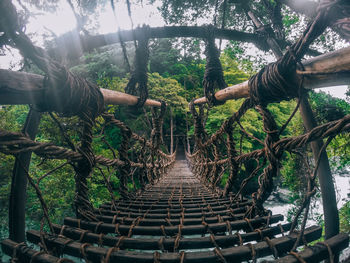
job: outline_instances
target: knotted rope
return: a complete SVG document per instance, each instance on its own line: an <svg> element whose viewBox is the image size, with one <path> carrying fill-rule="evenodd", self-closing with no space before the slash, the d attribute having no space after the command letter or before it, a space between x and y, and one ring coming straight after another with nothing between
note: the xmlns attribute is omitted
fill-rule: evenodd
<svg viewBox="0 0 350 263"><path fill-rule="evenodd" d="M205 95L207 99L209 105L212 106L218 105L224 103L218 101L215 96L215 90L219 89L223 89L227 87L224 78L221 63L219 58L220 54L215 44L214 30L214 26L207 26L207 38L205 39L206 47L205 52L207 60L206 67L203 80L203 86Z"/></svg>
<svg viewBox="0 0 350 263"><path fill-rule="evenodd" d="M301 86L301 81L297 78L295 73L297 69L303 69L300 61L308 49L310 44L320 35L330 23L330 17L334 16L335 10L338 10L340 1L332 1L327 0L322 1L318 9L317 14L313 21L309 23L303 34L295 44L277 61L266 66L255 75L250 78L249 82L250 92L250 96L256 105L266 105L272 102L278 102L284 100L288 100L292 98L300 97L305 91Z"/></svg>
<svg viewBox="0 0 350 263"><path fill-rule="evenodd" d="M138 39L138 44L136 47L135 56L134 69L131 75L131 77L125 89L125 92L131 94L136 95L138 89L139 94L139 98L138 102L134 107L142 107L147 99L148 95L147 83L148 79L147 72L147 68L149 59L148 36L148 27L144 25L142 32L143 32Z"/></svg>
<svg viewBox="0 0 350 263"><path fill-rule="evenodd" d="M193 117L194 121L194 126L195 144L196 148L200 147L201 143L207 140L207 135L204 126L204 121L203 123L204 113L203 107L202 105L198 105L199 109L199 113L198 114L195 108L194 100L192 101L191 101L189 105L189 109Z"/></svg>
<svg viewBox="0 0 350 263"><path fill-rule="evenodd" d="M152 108L152 125L153 127L151 133L151 139L153 146L153 147L158 148L159 146L163 141L162 134L162 130L163 120L166 110L166 103L163 101L161 101L161 106L159 111L157 115L156 110L155 108Z"/></svg>
<svg viewBox="0 0 350 263"><path fill-rule="evenodd" d="M229 176L226 183L223 194L225 196L227 196L231 190L233 185L234 185L235 178L238 172L239 164L235 159L237 156L237 152L235 148L235 143L233 139L233 130L232 123L233 125L233 120L234 119L230 118L225 129L227 136L226 142L228 159L229 165Z"/></svg>

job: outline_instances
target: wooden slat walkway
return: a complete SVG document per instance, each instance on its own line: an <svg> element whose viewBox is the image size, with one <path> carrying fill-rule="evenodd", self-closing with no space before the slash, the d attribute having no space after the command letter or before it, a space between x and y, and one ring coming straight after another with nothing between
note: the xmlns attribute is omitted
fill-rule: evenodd
<svg viewBox="0 0 350 263"><path fill-rule="evenodd" d="M2 245L4 252L19 259L19 262L70 262L64 258L68 255L72 258L83 259L87 262L208 262L240 262L269 256L268 260L273 260L273 256L278 257L277 262L298 262L302 257L308 262L318 262L329 257L328 248L335 254L348 246L348 236L342 233L323 244L317 244L296 255L288 255L296 240L298 233L289 233L290 223L279 224L283 219L283 215L274 215L248 220L243 216L252 203L248 200L235 201L233 196L223 198L207 187L191 173L185 160L176 160L173 169L165 176L153 185L148 185L144 191L133 198L118 200L116 204L106 203L95 211L99 222L92 222L71 218L65 218L64 225L54 225L55 235L40 232L33 230L27 231L27 241L42 246L43 240L51 255L36 251L24 244L17 244L10 240L3 240ZM303 242L309 242L319 239L323 231L318 225L306 229Z"/></svg>

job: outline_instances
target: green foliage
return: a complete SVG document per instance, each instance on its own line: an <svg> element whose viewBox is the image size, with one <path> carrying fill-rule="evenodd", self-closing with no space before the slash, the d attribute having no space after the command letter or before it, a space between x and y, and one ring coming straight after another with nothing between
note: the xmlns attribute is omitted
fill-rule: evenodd
<svg viewBox="0 0 350 263"><path fill-rule="evenodd" d="M168 76L172 75L177 71L177 67L180 57L180 53L178 49L173 48L172 40L168 39L159 39L151 42L150 45L150 72L156 72L163 76Z"/></svg>
<svg viewBox="0 0 350 263"><path fill-rule="evenodd" d="M183 87L175 80L171 78L165 78L157 73L153 73L149 75L149 79L148 84L150 97L156 99L165 101L171 108L180 111L182 113L186 111L187 105L188 103L184 97L186 95Z"/></svg>
<svg viewBox="0 0 350 263"><path fill-rule="evenodd" d="M229 175L230 174L226 171L225 171L222 176L221 178L220 185L221 188L224 188L228 179Z"/></svg>
<svg viewBox="0 0 350 263"><path fill-rule="evenodd" d="M319 92L310 92L310 97L311 105L315 113L318 122L324 123L338 119L350 113L350 104L345 101L345 100L333 97L321 91Z"/></svg>
<svg viewBox="0 0 350 263"><path fill-rule="evenodd" d="M50 219L55 223L62 224L62 219L66 216L73 216L74 186L75 185L74 178L74 170L68 165L47 176L47 178L43 179L39 185L43 196L49 210ZM37 228L43 215L41 205L36 194L34 189L29 184L28 188L27 198L27 220ZM58 160L47 161L47 162L39 166L38 165L41 161L41 159L34 155L29 169L31 177L36 181L40 177L44 175L49 171L58 166L64 163L64 161Z"/></svg>
<svg viewBox="0 0 350 263"><path fill-rule="evenodd" d="M311 105L315 114L317 120L320 124L335 120L341 118L346 115L350 113L350 104L345 101L341 99L335 98L323 92L317 92L319 93L311 92L310 97ZM327 152L330 158L331 165L332 169L337 172L341 172L345 168L350 165L350 158L348 153L350 152L350 137L349 133L344 133L336 136L331 142L327 148Z"/></svg>
<svg viewBox="0 0 350 263"><path fill-rule="evenodd" d="M340 232L349 233L350 233L350 201L347 201L344 205L339 211L340 221Z"/></svg>
<svg viewBox="0 0 350 263"><path fill-rule="evenodd" d="M269 62L266 58L266 53L262 52L257 49L256 50L249 44L236 41L229 41L226 46L221 57L225 57L230 59L232 64L236 64L235 67L240 69L244 72L249 75L256 73L262 66L267 64ZM255 51L253 55L252 51Z"/></svg>
<svg viewBox="0 0 350 263"><path fill-rule="evenodd" d="M286 29L288 30L291 26L292 25L293 25L298 22L300 18L295 14L286 14L283 18L283 23Z"/></svg>
<svg viewBox="0 0 350 263"><path fill-rule="evenodd" d="M110 78L117 77L124 77L128 70L125 64L123 57L122 50L119 45L113 45L109 47L100 50L85 54L81 59L79 64L71 68L73 72L85 78L95 81L104 77ZM129 50L132 47L131 44ZM132 54L134 52L129 52Z"/></svg>
<svg viewBox="0 0 350 263"><path fill-rule="evenodd" d="M203 18L211 11L213 10L214 0L195 0L191 1L171 0L163 0L162 5L159 9L163 17L167 23L195 23L198 19ZM154 4L155 0L152 0L150 2Z"/></svg>
<svg viewBox="0 0 350 263"><path fill-rule="evenodd" d="M224 53L221 55L220 60L221 60L222 66L224 73L224 77L227 85L229 86L241 83L249 78L249 74L248 74L240 68L238 62L237 64L237 59L231 51L230 53L230 49L225 49Z"/></svg>
<svg viewBox="0 0 350 263"><path fill-rule="evenodd" d="M1 158L0 167L0 240L6 237L8 233L8 214L9 200L11 181L12 175L12 171L15 159L13 156L8 155L0 154L0 160ZM26 115L28 111L28 106L8 106L0 108L0 128L11 131L20 131L25 121Z"/></svg>

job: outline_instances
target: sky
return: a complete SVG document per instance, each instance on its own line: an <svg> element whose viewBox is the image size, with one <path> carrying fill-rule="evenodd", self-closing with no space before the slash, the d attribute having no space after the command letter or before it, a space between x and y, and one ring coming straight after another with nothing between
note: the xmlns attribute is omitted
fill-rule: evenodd
<svg viewBox="0 0 350 263"><path fill-rule="evenodd" d="M323 88L315 89L316 92L321 91L325 92L333 96L334 97L340 98L342 99L346 99L346 94L345 96L348 86L346 85L341 85L343 86L338 86Z"/></svg>
<svg viewBox="0 0 350 263"><path fill-rule="evenodd" d="M43 37L38 33L47 32L54 32L57 36L72 30L76 27L76 21L73 13L66 0L61 0L59 7L54 13L44 12L39 12L36 10L30 9L40 15L30 18L29 22L26 29L26 34L34 34L33 38L36 45L42 46L43 42ZM124 1L115 1L116 17L109 5L104 10L100 10L97 19L100 26L98 30L98 34L103 34L115 32L119 29L118 28L127 30L132 28L132 24L127 11L127 7ZM131 4L132 18L134 27L145 24L155 27L158 26L164 26L165 23L160 13L157 9L162 3L159 1L155 1L152 5L145 3L148 1L141 1L137 4ZM5 55L0 56L0 68L10 68L15 70L18 68L11 66L22 59L18 51L14 49L10 49L5 52ZM316 91L321 90L335 97L345 99L345 93L347 89L347 86L338 86L336 87L329 87L320 89L316 89Z"/></svg>
<svg viewBox="0 0 350 263"><path fill-rule="evenodd" d="M68 32L76 27L76 21L73 13L67 2L65 0L61 0L58 10L54 13L45 13L30 20L27 30L29 32L42 32L48 29L58 35ZM115 4L116 16L113 14L113 10L109 4L102 10L96 10L97 14L96 20L99 22L100 26L98 30L98 33L102 34L114 32L118 29L118 25L121 29L125 29L127 30L132 28L125 1L114 1ZM163 26L165 23L160 13L157 9L161 3L158 1L151 5L146 3L146 1L140 1L143 3L133 3L131 6L131 10L134 27L139 25L146 24L152 26Z"/></svg>
<svg viewBox="0 0 350 263"><path fill-rule="evenodd" d="M27 8L32 12L37 14L30 18L26 28L26 34L35 34L31 38L37 46L43 46L43 38L40 33L44 32L48 33L52 32L57 35L60 35L72 30L76 27L76 20L73 13L66 0L61 0L59 6L56 11L52 13L39 11L33 8ZM102 34L116 32L118 28L128 30L132 28L132 24L127 11L127 7L124 1L115 1L116 17L113 13L112 9L108 4L104 10L98 10L99 14L96 18L100 26L97 33ZM132 16L134 27L145 24L155 27L158 26L163 26L165 23L158 10L157 9L161 3L158 1L151 5L147 4L146 1L140 1L144 3L134 4L131 6ZM5 52L6 56L0 56L0 68L7 68L11 67L11 64L18 62L21 58L18 51L14 49L10 49ZM20 9L21 8L17 3L16 8ZM16 0L12 2L16 5Z"/></svg>

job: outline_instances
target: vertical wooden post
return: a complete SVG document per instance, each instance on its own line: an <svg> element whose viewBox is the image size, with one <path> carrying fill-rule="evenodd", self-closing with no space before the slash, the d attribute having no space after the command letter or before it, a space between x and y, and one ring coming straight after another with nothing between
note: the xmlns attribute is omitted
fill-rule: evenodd
<svg viewBox="0 0 350 263"><path fill-rule="evenodd" d="M323 207L325 226L325 239L328 239L338 234L339 232L339 216L337 207L336 196L333 182L332 175L327 154L325 150L321 151L323 144L323 140L315 140L317 141L311 142L311 146L313 153L315 161L317 160L318 156L320 156L320 162L319 167L317 173L319 180L321 190L321 194L323 203ZM317 124L315 119L307 97L302 97L300 105L300 111L303 121L305 127L307 131L309 131L318 125Z"/></svg>
<svg viewBox="0 0 350 263"><path fill-rule="evenodd" d="M189 131L188 119L188 115L186 111L186 137L187 147L187 151L190 155L191 152L190 145L190 140L188 135Z"/></svg>
<svg viewBox="0 0 350 263"><path fill-rule="evenodd" d="M171 139L170 146L170 154L173 154L174 145L173 130L174 126L173 125L173 112L171 107L170 109L170 138L171 136L170 141Z"/></svg>
<svg viewBox="0 0 350 263"><path fill-rule="evenodd" d="M29 166L31 159L31 152L28 152L19 154L17 159L15 162L12 177L11 190L9 208L9 238L12 240L20 243L25 241L25 214L26 202L27 180L26 170L29 171ZM37 132L41 117L41 113L38 112L32 109L31 108L27 116L26 121L22 130L23 133L28 135L34 141Z"/></svg>
<svg viewBox="0 0 350 263"><path fill-rule="evenodd" d="M185 150L190 154L191 153L190 144L190 140L188 135L189 131L188 118L188 113L187 110L185 114L186 126L186 137L187 151L186 148L185 143L184 146ZM186 81L184 78L184 88L186 91ZM186 95L186 97L185 96L187 102L188 100Z"/></svg>

